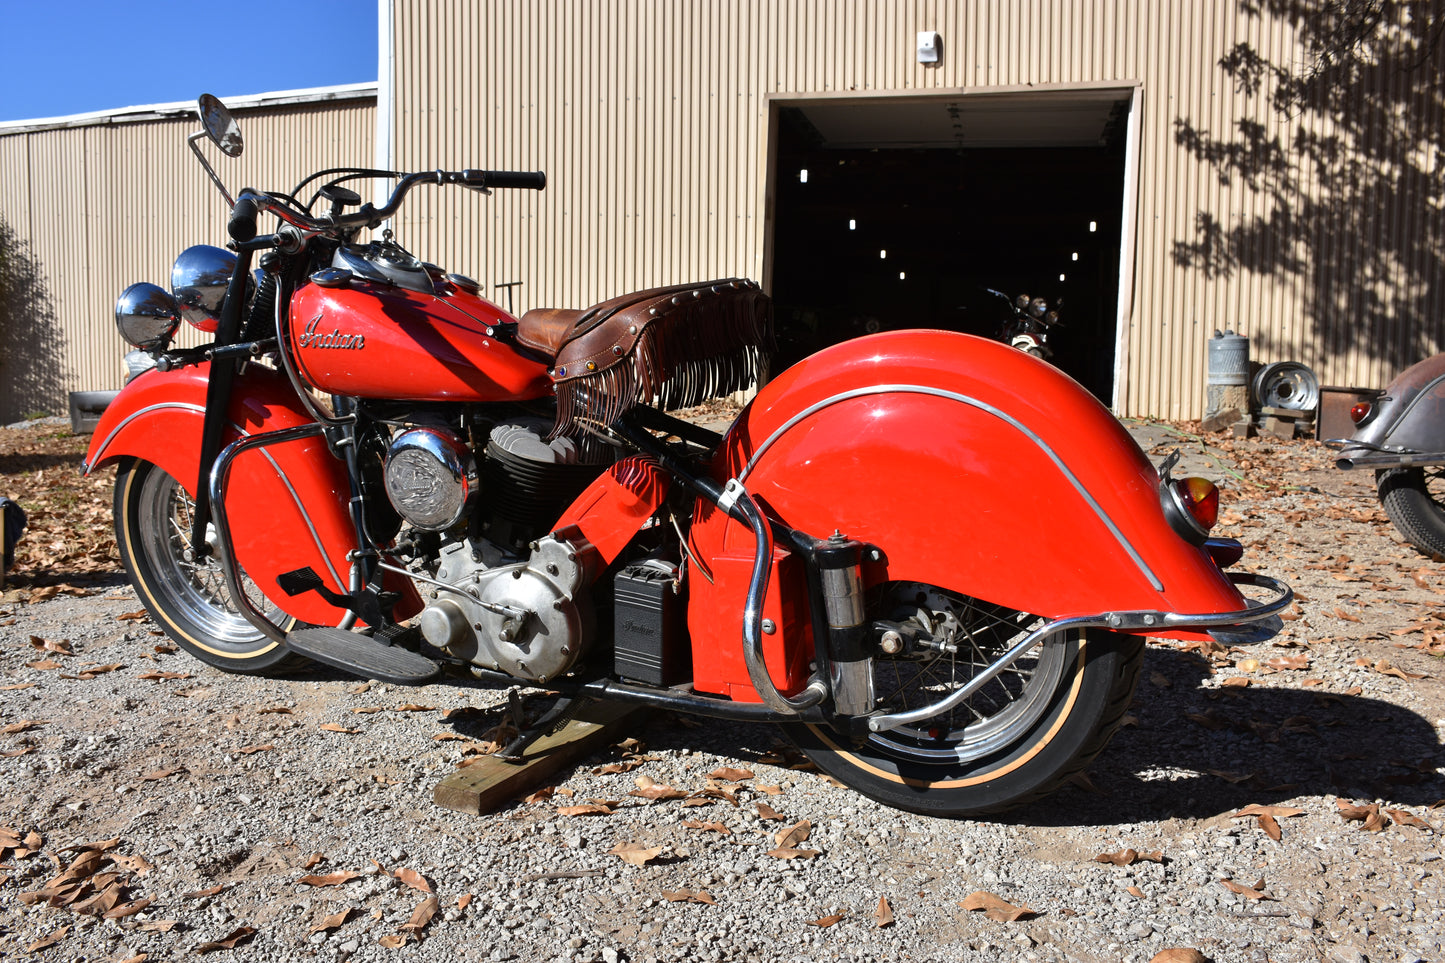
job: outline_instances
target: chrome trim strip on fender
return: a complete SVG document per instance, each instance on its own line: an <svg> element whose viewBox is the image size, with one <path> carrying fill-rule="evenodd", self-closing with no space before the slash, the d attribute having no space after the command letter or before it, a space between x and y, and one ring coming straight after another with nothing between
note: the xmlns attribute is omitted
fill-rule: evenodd
<svg viewBox="0 0 1445 963"><path fill-rule="evenodd" d="M884 384L855 389L827 398L794 415L770 435L756 450L737 478L742 483L772 445L797 424L824 409L840 402L873 395L896 393L923 394L955 401L976 408L1000 419L1021 433L1049 457L1115 538L1157 592L1163 592L1165 586L1111 519L1059 456L1034 432L1015 418L990 404L957 392L925 386L901 384Z"/></svg>
<svg viewBox="0 0 1445 963"><path fill-rule="evenodd" d="M343 584L328 555L310 516L289 478L272 456L263 450L263 455L286 487L306 524L315 545L326 564L328 570L338 586ZM147 406L126 416L107 436L97 451L96 459L97 463L103 458L106 450L117 435L128 425L141 416L160 410L180 410L204 415L204 406L181 402L169 402ZM252 437L245 429L231 421L230 426L243 440ZM85 467L87 475L94 467L88 463Z"/></svg>
<svg viewBox="0 0 1445 963"><path fill-rule="evenodd" d="M1097 627L1120 631L1138 630L1149 631L1164 628L1207 628L1212 626L1235 625L1260 621L1274 616L1293 601L1293 592L1285 583L1269 577L1251 573L1229 573L1232 582L1266 588L1276 592L1276 597L1264 603L1254 603L1244 610L1215 614L1185 614L1154 611L1130 611L1061 618L1050 621L1027 635L994 662L971 678L969 682L938 702L918 709L869 718L868 725L871 732L883 732L905 725L920 723L950 710L966 700L1025 653L1054 634L1075 629Z"/></svg>
<svg viewBox="0 0 1445 963"><path fill-rule="evenodd" d="M204 406L187 403L174 402L151 405L135 411L128 415L110 432L97 450L96 457L97 465L104 456L106 450L117 435L130 423L143 415L160 410L174 409L188 411L204 415ZM87 475L93 470L94 464L86 463L84 467Z"/></svg>

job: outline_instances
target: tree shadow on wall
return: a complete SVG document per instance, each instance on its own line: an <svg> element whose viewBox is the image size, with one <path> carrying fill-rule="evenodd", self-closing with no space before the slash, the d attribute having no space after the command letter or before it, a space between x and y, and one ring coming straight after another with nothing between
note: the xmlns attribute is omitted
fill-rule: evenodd
<svg viewBox="0 0 1445 963"><path fill-rule="evenodd" d="M65 340L40 264L30 253L29 245L0 219L0 424L37 412L60 414L68 410L62 368Z"/></svg>
<svg viewBox="0 0 1445 963"><path fill-rule="evenodd" d="M1171 254L1176 265L1201 269L1207 277L1229 277L1238 269L1292 279L1301 286L1318 362L1343 352L1359 351L1400 369L1434 352L1445 330L1445 81L1445 4L1434 0L1238 0L1247 17L1280 19L1292 26L1310 58L1306 64L1272 62L1250 43L1239 43L1218 62L1241 94L1264 94L1287 135L1274 135L1256 119L1240 119L1231 133L1217 135L1183 118L1175 119L1175 140L1215 172L1222 185L1243 184L1266 202L1266 212L1227 225L1210 213L1197 214L1193 239L1176 241ZM1261 332L1250 332L1267 349L1294 350Z"/></svg>

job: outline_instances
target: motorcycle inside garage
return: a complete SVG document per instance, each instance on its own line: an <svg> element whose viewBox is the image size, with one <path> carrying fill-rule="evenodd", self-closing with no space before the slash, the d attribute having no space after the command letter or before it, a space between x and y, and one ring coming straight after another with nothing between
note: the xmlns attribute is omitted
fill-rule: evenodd
<svg viewBox="0 0 1445 963"><path fill-rule="evenodd" d="M1011 316L1008 301L1024 294L1057 307L1062 325L1050 328L1051 361L1108 405L1113 403L1130 90L1113 88L951 96L774 102L770 284L776 306L781 368L827 345L874 331L921 327L953 330L995 339Z"/></svg>

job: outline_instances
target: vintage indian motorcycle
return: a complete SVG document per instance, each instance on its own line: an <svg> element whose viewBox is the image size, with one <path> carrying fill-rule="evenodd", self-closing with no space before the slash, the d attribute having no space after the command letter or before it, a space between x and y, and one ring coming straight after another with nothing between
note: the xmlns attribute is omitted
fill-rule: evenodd
<svg viewBox="0 0 1445 963"><path fill-rule="evenodd" d="M190 654L227 672L262 673L303 657L391 683L424 684L439 677L556 689L564 706L606 698L721 718L777 723L822 770L890 806L948 816L994 812L1048 793L1100 752L1132 698L1146 635L1246 642L1272 636L1290 589L1267 576L1223 573L1241 554L1239 542L1209 538L1219 496L1212 483L1156 470L1112 415L1060 371L994 341L921 329L867 336L825 349L769 381L722 435L664 413L761 381L771 337L769 301L751 281L727 280L638 291L583 310L530 310L517 319L480 296L474 282L418 261L388 239L361 243L418 185L543 189L542 173L468 170L404 174L352 169L322 171L288 194L243 189L232 202L231 249L191 248L174 264L173 297L152 284L130 287L116 308L122 334L157 358L106 410L87 456L88 470L116 463L115 519L122 560L150 615ZM227 154L240 153L239 131L218 100L204 96L192 148L225 193L196 141L207 135ZM379 176L399 178L385 206L366 204L341 182ZM214 343L190 350L171 346L181 316L214 333ZM277 217L275 233L256 236L258 214ZM1238 585L1256 585L1267 597L1247 603ZM308 204L300 191L326 179Z"/></svg>

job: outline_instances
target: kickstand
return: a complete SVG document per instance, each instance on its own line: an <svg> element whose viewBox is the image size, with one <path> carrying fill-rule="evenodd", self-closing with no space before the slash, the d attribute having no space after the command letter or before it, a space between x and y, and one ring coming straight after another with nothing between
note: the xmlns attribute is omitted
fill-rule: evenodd
<svg viewBox="0 0 1445 963"><path fill-rule="evenodd" d="M513 718L519 729L519 734L505 747L497 753L497 757L509 763L520 764L525 761L525 752L538 739L562 728L588 700L562 696L534 723L523 729L519 691L515 688L509 691L509 702Z"/></svg>

